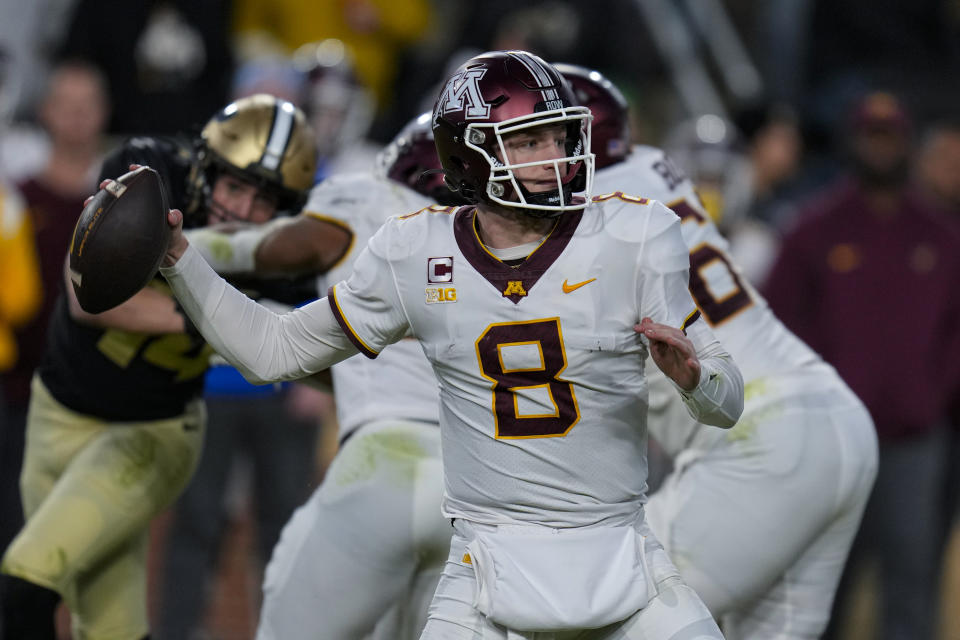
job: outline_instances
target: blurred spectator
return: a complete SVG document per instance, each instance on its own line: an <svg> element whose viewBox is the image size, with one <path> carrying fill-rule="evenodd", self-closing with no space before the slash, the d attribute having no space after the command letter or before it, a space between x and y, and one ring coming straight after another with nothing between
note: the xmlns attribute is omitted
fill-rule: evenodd
<svg viewBox="0 0 960 640"><path fill-rule="evenodd" d="M522 50L534 52L549 60L569 60L581 41L583 22L573 3L557 1L549 1L526 7L516 5L513 10L505 14L498 24L492 44L493 50Z"/></svg>
<svg viewBox="0 0 960 640"><path fill-rule="evenodd" d="M770 112L752 116L749 138L745 138L732 122L715 115L704 115L681 123L668 132L663 147L672 160L695 183L702 202L721 231L730 243L730 252L749 280L758 285L763 282L777 252L777 238L770 223L774 210L783 203L778 188L796 171L800 150L799 135L793 122L788 116Z"/></svg>
<svg viewBox="0 0 960 640"><path fill-rule="evenodd" d="M25 205L19 193L9 187L4 176L0 172L0 374L10 370L19 359L14 330L30 321L41 305L43 291L37 254L33 225L25 210ZM12 422L8 414L4 379L0 376L0 549L5 549L18 530L23 519L20 508L18 478L23 445L23 433ZM6 54L0 51L0 142L4 137L15 103L9 97L11 93L11 78ZM0 602L5 597L0 591Z"/></svg>
<svg viewBox="0 0 960 640"><path fill-rule="evenodd" d="M788 107L763 103L740 111L734 117L735 124L744 136L746 149L750 158L752 198L747 216L776 225L784 219L793 180L798 171L803 149L801 134L796 116Z"/></svg>
<svg viewBox="0 0 960 640"><path fill-rule="evenodd" d="M916 165L916 179L924 195L947 215L950 221L960 227L960 119L940 122L928 128L922 139ZM944 452L946 469L941 500L943 519L943 544L947 545L960 512L960 381L952 394L953 400L950 412L950 424L949 443Z"/></svg>
<svg viewBox="0 0 960 640"><path fill-rule="evenodd" d="M0 34L0 176L12 183L39 170L43 166L49 150L45 136L34 127L16 122L14 116L22 97L21 84L24 70L20 61L8 47L8 40ZM2 28L6 29L10 26L5 24Z"/></svg>
<svg viewBox="0 0 960 640"><path fill-rule="evenodd" d="M20 356L9 371L0 378L7 396L8 410L4 454L10 454L0 467L0 475L4 493L9 492L0 513L5 529L0 545L5 548L23 522L17 478L21 469L31 377L43 354L47 323L63 281L63 260L85 197L96 191L96 182L99 171L103 129L108 115L106 89L101 73L89 65L77 62L66 62L57 66L51 76L37 117L49 137L50 151L45 168L17 185L24 198L36 236L43 287L41 310L32 321L18 329L16 339Z"/></svg>
<svg viewBox="0 0 960 640"><path fill-rule="evenodd" d="M372 170L379 147L366 138L374 118L374 103L372 95L355 73L352 59L344 44L335 38L307 44L295 51L294 62L297 68L306 77L300 102L316 134L318 154L318 181L337 173Z"/></svg>
<svg viewBox="0 0 960 640"><path fill-rule="evenodd" d="M17 88L9 97L9 103L4 108L14 120L33 118L38 104L44 93L50 70L50 55L61 41L77 0L35 0L28 3L0 2L0 41L6 54L11 60L9 84Z"/></svg>
<svg viewBox="0 0 960 640"><path fill-rule="evenodd" d="M408 99L431 111L440 87L432 86L474 55L487 50L520 49L534 53L551 62L573 63L603 70L625 91L637 90L638 78L642 78L644 89L641 109L646 110L651 107L660 88L658 81L666 82L662 59L635 4L618 0L593 0L588 3L565 0L488 0L482 3L461 1L444 3L448 23L437 27L437 39L448 39L447 52L439 56L426 74L421 60L398 91L414 90Z"/></svg>
<svg viewBox="0 0 960 640"><path fill-rule="evenodd" d="M815 153L832 153L825 146L829 140L829 133L837 128L846 107L870 87L885 86L894 90L916 108L921 120L942 115L948 110L960 108L960 84L946 80L960 74L960 13L954 0L782 0L758 3L756 34L762 34L763 42L757 57L765 71L765 79L775 98L788 100L804 117L804 126Z"/></svg>
<svg viewBox="0 0 960 640"><path fill-rule="evenodd" d="M109 82L113 108L110 132L126 134L173 134L201 124L227 101L232 63L229 47L229 22L231 2L227 0L196 2L189 0L168 0L156 2L114 2L110 0L78 0L61 55L87 59L103 69Z"/></svg>
<svg viewBox="0 0 960 640"><path fill-rule="evenodd" d="M749 161L742 136L731 121L716 115L706 114L681 122L666 133L662 146L671 159L695 184L704 207L721 230L726 234L746 215L750 202L750 172Z"/></svg>
<svg viewBox="0 0 960 640"><path fill-rule="evenodd" d="M235 0L235 30L241 38L267 34L279 42L289 54L305 43L330 38L338 39L346 44L355 59L357 75L371 89L381 109L391 103L391 95L401 52L425 33L431 18L431 3L427 0Z"/></svg>
<svg viewBox="0 0 960 640"><path fill-rule="evenodd" d="M303 73L293 65L289 56L268 53L249 59L238 65L233 78L233 94L236 99L260 93L266 93L291 102L302 108L305 77Z"/></svg>
<svg viewBox="0 0 960 640"><path fill-rule="evenodd" d="M785 236L781 251L764 292L774 312L834 366L871 411L880 439L880 461L877 481L838 593L829 637L837 632L848 598L850 575L869 553L878 556L881 578L882 638L920 640L932 638L936 623L941 531L939 498L944 471L943 456L946 416L955 382L960 311L960 236L907 185L911 148L911 123L901 103L889 93L872 93L859 102L851 120L850 174L807 208L796 227Z"/></svg>
<svg viewBox="0 0 960 640"><path fill-rule="evenodd" d="M960 119L938 123L927 130L921 142L917 166L917 179L924 195L930 198L932 203L955 217L956 221L960 224Z"/></svg>
<svg viewBox="0 0 960 640"><path fill-rule="evenodd" d="M537 54L549 61L574 63L603 69L614 64L624 76L647 75L654 70L663 70L654 44L646 37L648 29L635 5L617 0L595 0L589 3L575 2L568 0L489 0L483 3L468 3L459 26L458 46L483 50L520 48Z"/></svg>
<svg viewBox="0 0 960 640"><path fill-rule="evenodd" d="M0 182L0 372L6 372L15 365L18 355L13 330L29 321L41 304L42 289L32 224L19 194ZM18 476L23 447L23 433L8 421L5 397L4 382L0 380L0 548L5 548L20 527L22 516L18 508Z"/></svg>

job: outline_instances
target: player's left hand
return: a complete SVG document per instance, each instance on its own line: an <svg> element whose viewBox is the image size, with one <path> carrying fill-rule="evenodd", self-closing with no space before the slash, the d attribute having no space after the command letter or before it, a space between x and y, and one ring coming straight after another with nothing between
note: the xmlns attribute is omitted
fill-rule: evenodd
<svg viewBox="0 0 960 640"><path fill-rule="evenodd" d="M649 341L651 357L663 373L672 379L683 389L691 392L699 383L701 367L692 343L680 329L654 322L650 317L644 317L639 325L633 326L636 332L647 337Z"/></svg>

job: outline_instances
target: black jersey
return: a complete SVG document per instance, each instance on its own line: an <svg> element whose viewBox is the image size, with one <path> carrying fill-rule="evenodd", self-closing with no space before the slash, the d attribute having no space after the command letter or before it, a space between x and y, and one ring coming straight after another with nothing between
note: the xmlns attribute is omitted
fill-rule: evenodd
<svg viewBox="0 0 960 640"><path fill-rule="evenodd" d="M62 293L51 316L46 350L38 371L44 383L58 401L72 410L110 421L135 421L167 418L182 414L187 402L202 393L204 376L212 350L200 339L183 333L151 335L95 327L76 322L70 315L67 302ZM184 208L187 203L187 184L191 163L191 148L177 139L155 138L133 138L111 154L103 163L102 178L115 178L127 172L131 163L147 165L158 171L165 187L171 207ZM161 277L149 285L170 291Z"/></svg>
<svg viewBox="0 0 960 640"><path fill-rule="evenodd" d="M128 140L105 159L101 171L100 181L107 179L114 179L128 172L131 164L147 165L157 171L166 190L167 201L172 208L178 208L188 213L187 209L194 205L188 196L188 183L193 162L194 151L189 141L176 138L136 137Z"/></svg>
<svg viewBox="0 0 960 640"><path fill-rule="evenodd" d="M59 402L74 411L110 421L137 421L169 418L183 413L187 402L202 393L204 376L212 350L203 340L183 333L152 335L94 327L76 322L70 316L66 299L61 295L54 310L48 335L47 349L38 371L45 385ZM161 281L155 279L153 285L164 286Z"/></svg>

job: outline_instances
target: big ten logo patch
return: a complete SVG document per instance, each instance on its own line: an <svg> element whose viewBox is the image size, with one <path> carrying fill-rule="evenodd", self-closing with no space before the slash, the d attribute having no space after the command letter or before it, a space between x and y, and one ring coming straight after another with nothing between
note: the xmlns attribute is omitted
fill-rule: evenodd
<svg viewBox="0 0 960 640"><path fill-rule="evenodd" d="M453 257L433 257L427 259L427 284L436 284L449 283L453 282Z"/></svg>
<svg viewBox="0 0 960 640"><path fill-rule="evenodd" d="M455 287L428 287L425 289L426 299L426 304L455 303L457 300L457 293Z"/></svg>

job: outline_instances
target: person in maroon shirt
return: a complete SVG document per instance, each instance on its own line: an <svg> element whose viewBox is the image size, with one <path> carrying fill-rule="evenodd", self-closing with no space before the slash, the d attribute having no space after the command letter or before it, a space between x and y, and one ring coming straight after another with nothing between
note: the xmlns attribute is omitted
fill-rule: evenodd
<svg viewBox="0 0 960 640"><path fill-rule="evenodd" d="M2 385L6 394L8 419L4 427L5 446L0 464L0 550L5 549L24 522L18 488L31 379L45 349L47 324L63 281L63 260L85 198L96 189L102 150L103 134L109 112L105 82L99 71L84 62L64 60L53 71L37 116L50 140L50 152L43 171L17 184L31 216L35 232L43 286L43 305L32 322L16 332L19 357L14 367L2 375Z"/></svg>
<svg viewBox="0 0 960 640"><path fill-rule="evenodd" d="M859 102L851 120L850 173L802 212L795 227L786 236L764 291L773 311L795 332L829 361L866 404L875 422L880 443L879 471L875 487L848 563L847 574L871 551L880 556L883 638L918 640L934 637L938 598L940 516L939 495L945 465L941 450L946 441L946 419L956 382L957 347L960 331L960 239L955 228L914 191L908 181L911 146L911 122L899 101L888 93L872 93ZM844 576L826 637L835 636L849 581Z"/></svg>
<svg viewBox="0 0 960 640"><path fill-rule="evenodd" d="M925 196L948 217L949 221L960 230L960 119L956 117L935 122L922 135L916 166L915 177ZM941 498L941 505L943 516L941 545L947 546L956 527L960 526L960 379L953 394L949 421L951 428L949 435L949 443L944 452L946 469ZM960 367L960 362L954 362L955 366Z"/></svg>

